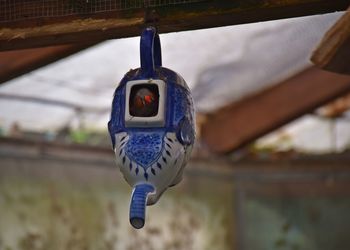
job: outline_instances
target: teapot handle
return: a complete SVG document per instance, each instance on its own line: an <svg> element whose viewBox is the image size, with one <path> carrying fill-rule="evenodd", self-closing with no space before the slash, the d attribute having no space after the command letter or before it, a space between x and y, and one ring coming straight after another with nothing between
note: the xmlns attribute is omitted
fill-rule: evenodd
<svg viewBox="0 0 350 250"><path fill-rule="evenodd" d="M152 27L146 27L141 34L140 49L141 69L145 77L152 77L154 74L155 69L162 66L161 49L160 41L159 36L156 30L156 28Z"/></svg>

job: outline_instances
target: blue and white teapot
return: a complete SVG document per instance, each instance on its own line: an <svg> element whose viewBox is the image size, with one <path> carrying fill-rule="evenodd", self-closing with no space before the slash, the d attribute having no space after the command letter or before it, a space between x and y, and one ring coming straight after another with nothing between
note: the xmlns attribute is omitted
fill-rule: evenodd
<svg viewBox="0 0 350 250"><path fill-rule="evenodd" d="M140 47L141 67L137 69L129 71L123 78L115 91L112 106L111 116L108 127L116 157L116 162L126 180L133 188L130 206L130 222L132 226L138 229L143 227L145 222L145 206L154 204L168 187L173 186L181 181L183 170L190 156L195 138L195 127L193 101L188 87L183 78L172 70L162 67L160 40L155 28L150 27L143 30L141 37Z"/></svg>

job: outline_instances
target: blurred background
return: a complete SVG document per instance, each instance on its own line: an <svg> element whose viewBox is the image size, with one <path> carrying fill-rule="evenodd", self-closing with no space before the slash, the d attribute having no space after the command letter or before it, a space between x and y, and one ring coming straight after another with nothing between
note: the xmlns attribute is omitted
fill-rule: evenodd
<svg viewBox="0 0 350 250"><path fill-rule="evenodd" d="M212 28L161 34L163 65L181 74L191 89L197 114L197 141L183 181L167 191L156 205L147 208L147 224L143 230L135 230L129 225L128 214L131 189L122 177L115 164L107 127L114 90L125 73L139 66L139 37L124 38L75 46L61 45L0 52L0 242L0 250L25 249L85 249L186 249L309 250L350 249L350 167L350 75L333 73L316 68L309 59L326 33L343 16L344 12L324 14ZM0 4L4 18L9 5L6 1Z"/></svg>

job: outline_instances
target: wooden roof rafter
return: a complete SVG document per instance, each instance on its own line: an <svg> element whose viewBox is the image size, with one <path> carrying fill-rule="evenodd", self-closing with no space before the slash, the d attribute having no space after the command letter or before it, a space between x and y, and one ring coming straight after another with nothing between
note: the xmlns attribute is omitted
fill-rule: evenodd
<svg viewBox="0 0 350 250"><path fill-rule="evenodd" d="M208 114L201 125L201 138L210 150L219 153L229 153L250 143L262 136L308 113L312 112L317 108L350 92L350 76L337 74L325 71L312 67L270 88L253 95L242 100L228 105L212 114Z"/></svg>
<svg viewBox="0 0 350 250"><path fill-rule="evenodd" d="M341 18L337 22L326 34L317 48L312 55L311 60L315 65L323 69L342 74L346 74L350 75L350 65L349 61L350 55L350 7Z"/></svg>
<svg viewBox="0 0 350 250"><path fill-rule="evenodd" d="M237 24L271 20L332 12L346 9L349 4L348 0L288 0L284 1L274 0L253 0L249 1L243 0L230 1L220 0L211 1L201 0L185 0L171 1L167 0L153 1L96 0L92 1L48 0L41 1L27 0L18 0L14 1L0 1L0 50L6 50L38 47L83 42L96 42L108 39L134 36L138 36L142 27L148 24L155 24L161 33L216 27ZM110 4L111 8L105 8L100 4ZM117 3L130 4L124 6Z"/></svg>
<svg viewBox="0 0 350 250"><path fill-rule="evenodd" d="M0 84L7 81L41 67L66 57L85 49L96 44L88 44L84 44L62 45L40 48L26 49L22 50L8 51L0 52Z"/></svg>

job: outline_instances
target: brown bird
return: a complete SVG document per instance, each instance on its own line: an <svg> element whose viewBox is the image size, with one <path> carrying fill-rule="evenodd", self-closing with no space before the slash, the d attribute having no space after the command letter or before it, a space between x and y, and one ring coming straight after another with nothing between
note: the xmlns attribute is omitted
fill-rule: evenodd
<svg viewBox="0 0 350 250"><path fill-rule="evenodd" d="M149 89L145 87L137 90L135 94L133 95L130 110L131 115L141 117L149 117L157 115L158 111L158 98L154 92L153 92Z"/></svg>

